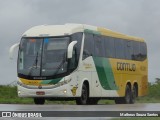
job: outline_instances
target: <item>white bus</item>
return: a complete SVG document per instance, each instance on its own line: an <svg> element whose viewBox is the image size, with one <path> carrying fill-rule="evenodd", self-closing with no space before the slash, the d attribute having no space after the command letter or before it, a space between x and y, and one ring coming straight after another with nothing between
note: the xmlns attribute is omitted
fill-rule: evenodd
<svg viewBox="0 0 160 120"><path fill-rule="evenodd" d="M67 24L63 25L43 25L34 27L26 31L22 36L21 41L10 48L10 56L12 57L13 52L16 47L19 47L17 66L17 71L18 79L17 83L18 89L18 97L28 97L33 98L35 104L44 104L46 100L76 100L77 105L93 104L97 104L99 99L114 99L117 104L125 103L126 104L134 103L136 97L146 95L147 91L148 72L146 44L143 39L125 35L106 29L89 25L75 24Z"/></svg>

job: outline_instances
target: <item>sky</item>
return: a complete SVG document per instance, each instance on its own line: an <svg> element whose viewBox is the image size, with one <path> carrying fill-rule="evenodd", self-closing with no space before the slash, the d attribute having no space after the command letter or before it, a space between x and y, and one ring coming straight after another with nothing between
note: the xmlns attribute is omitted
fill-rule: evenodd
<svg viewBox="0 0 160 120"><path fill-rule="evenodd" d="M16 63L17 59L17 50L14 54L14 60L9 60L9 50L10 46L14 44L19 42L23 33L30 28L37 25L42 25L44 24L53 25L69 23L74 23L87 24L96 26L103 27L126 34L130 35L144 38L147 43L148 48L149 74L149 82L154 82L156 78L160 78L160 16L160 0L0 0L0 69L0 84L9 84L17 79L17 75L16 71L17 67Z"/></svg>

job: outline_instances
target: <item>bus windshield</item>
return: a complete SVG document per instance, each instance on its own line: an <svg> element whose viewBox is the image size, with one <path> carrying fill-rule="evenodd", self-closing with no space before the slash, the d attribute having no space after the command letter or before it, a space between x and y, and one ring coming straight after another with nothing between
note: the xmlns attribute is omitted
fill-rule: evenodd
<svg viewBox="0 0 160 120"><path fill-rule="evenodd" d="M67 72L67 67L68 63L66 58L67 53L67 49L70 39L70 37L53 37L51 38L22 38L20 45L19 51L18 62L18 74L22 76L35 76L33 77L40 76L53 76L59 74L61 74Z"/></svg>

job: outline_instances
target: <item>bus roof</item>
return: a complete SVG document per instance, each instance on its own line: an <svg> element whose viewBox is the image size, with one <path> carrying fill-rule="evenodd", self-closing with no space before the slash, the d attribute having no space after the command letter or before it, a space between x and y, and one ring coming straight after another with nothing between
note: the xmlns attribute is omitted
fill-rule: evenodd
<svg viewBox="0 0 160 120"><path fill-rule="evenodd" d="M63 25L42 25L33 27L25 32L23 35L25 37L40 37L57 36L68 35L78 32L90 32L90 33L102 35L107 36L119 38L131 40L140 41L145 41L141 38L130 36L116 32L115 32L111 30L100 27L90 26L92 25L78 24L65 24Z"/></svg>

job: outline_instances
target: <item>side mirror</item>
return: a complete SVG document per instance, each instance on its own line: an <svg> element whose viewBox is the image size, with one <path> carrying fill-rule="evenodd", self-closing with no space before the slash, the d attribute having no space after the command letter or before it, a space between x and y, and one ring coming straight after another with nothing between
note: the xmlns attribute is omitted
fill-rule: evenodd
<svg viewBox="0 0 160 120"><path fill-rule="evenodd" d="M17 44L12 45L9 50L9 58L12 59L13 59L13 53L15 49L19 46L19 43L15 43Z"/></svg>
<svg viewBox="0 0 160 120"><path fill-rule="evenodd" d="M73 49L74 45L78 42L76 41L72 41L68 46L67 56L68 60L70 58L72 58Z"/></svg>

